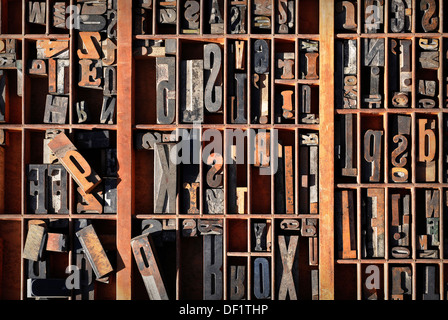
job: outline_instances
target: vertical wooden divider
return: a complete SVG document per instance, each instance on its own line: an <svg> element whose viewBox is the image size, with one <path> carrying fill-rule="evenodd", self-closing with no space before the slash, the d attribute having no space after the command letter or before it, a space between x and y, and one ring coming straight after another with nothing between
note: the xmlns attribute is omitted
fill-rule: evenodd
<svg viewBox="0 0 448 320"><path fill-rule="evenodd" d="M320 214L319 233L320 240L319 261L319 296L321 300L334 300L334 186L334 1L330 0L320 0L319 5L320 54L319 61L320 78L319 85L319 99L320 137L326 137L319 140L319 210ZM333 162L328 160L333 158Z"/></svg>
<svg viewBox="0 0 448 320"><path fill-rule="evenodd" d="M116 229L117 233L117 251L116 298L119 300L131 300L131 283L132 277L131 270L132 256L130 248L132 216L134 208L133 180L134 178L134 154L132 140L132 129L134 105L134 99L133 88L134 80L132 46L133 35L132 34L132 6L126 1L118 1L117 20L117 153L118 169Z"/></svg>

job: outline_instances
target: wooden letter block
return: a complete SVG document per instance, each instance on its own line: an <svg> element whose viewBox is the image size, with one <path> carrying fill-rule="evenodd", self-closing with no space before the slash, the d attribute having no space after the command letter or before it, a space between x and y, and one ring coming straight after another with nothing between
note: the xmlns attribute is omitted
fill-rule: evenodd
<svg viewBox="0 0 448 320"><path fill-rule="evenodd" d="M156 143L154 153L154 213L175 213L176 199L177 192L176 188L177 180L177 169L175 164L170 161L170 154L172 149L176 147L176 143Z"/></svg>
<svg viewBox="0 0 448 320"><path fill-rule="evenodd" d="M435 0L421 0L420 3L420 9L423 13L422 21L421 22L422 27L425 32L435 32L438 27L439 19L437 16L437 5Z"/></svg>
<svg viewBox="0 0 448 320"><path fill-rule="evenodd" d="M65 234L55 233L47 233L47 237L46 248L47 251L60 252L66 252L67 250L67 237Z"/></svg>
<svg viewBox="0 0 448 320"><path fill-rule="evenodd" d="M102 81L102 74L101 61L99 60L81 59L83 60L79 60L79 67L80 65L79 74L79 80L78 85L81 87L96 88L100 88Z"/></svg>
<svg viewBox="0 0 448 320"><path fill-rule="evenodd" d="M254 233L255 239L255 245L254 250L257 251L266 251L267 247L266 237L267 237L266 223L254 223L253 226Z"/></svg>
<svg viewBox="0 0 448 320"><path fill-rule="evenodd" d="M267 41L265 40L259 39L254 42L254 72L258 74L263 74L269 72L269 46Z"/></svg>
<svg viewBox="0 0 448 320"><path fill-rule="evenodd" d="M436 128L436 122L434 119L430 120L426 119L418 119L418 153L416 173L417 175L417 180L420 181L431 182L436 181L436 160L437 140L435 132Z"/></svg>
<svg viewBox="0 0 448 320"><path fill-rule="evenodd" d="M268 259L263 257L259 257L254 260L253 265L253 271L254 269L253 275L254 279L253 288L254 296L258 299L269 299L271 286L270 281L270 268Z"/></svg>
<svg viewBox="0 0 448 320"><path fill-rule="evenodd" d="M389 227L390 233L392 236L390 240L390 244L392 248L392 256L395 258L410 258L410 195L408 194L402 196L399 194L392 194L391 197L392 217L390 226Z"/></svg>
<svg viewBox="0 0 448 320"><path fill-rule="evenodd" d="M245 294L245 281L246 267L244 266L236 266L232 265L230 268L230 300L241 300L244 298Z"/></svg>
<svg viewBox="0 0 448 320"><path fill-rule="evenodd" d="M354 165L354 141L356 138L356 134L354 128L354 118L353 114L347 114L343 116L344 118L344 139L341 147L345 149L344 156L345 160L345 164L342 170L342 176L356 177L358 172L357 168Z"/></svg>
<svg viewBox="0 0 448 320"><path fill-rule="evenodd" d="M29 213L43 214L47 214L46 193L46 175L47 165L41 164L31 164L27 166L28 193L27 198L27 209Z"/></svg>
<svg viewBox="0 0 448 320"><path fill-rule="evenodd" d="M176 104L175 98L176 96L176 80L175 73L176 57L164 57L162 58L156 58L156 77L157 95L156 99L157 119L157 124L170 124L174 121Z"/></svg>
<svg viewBox="0 0 448 320"><path fill-rule="evenodd" d="M48 167L48 182L47 186L48 204L48 213L51 214L55 213L58 214L69 214L67 196L68 191L67 178L67 171L62 165L58 164L49 164Z"/></svg>
<svg viewBox="0 0 448 320"><path fill-rule="evenodd" d="M194 30L196 34L199 30L200 10L200 5L198 1L192 0L186 0L184 6L185 10L184 13L184 17L186 22L185 27L186 28L182 31L185 33L189 33ZM185 29L189 29L190 30L185 30Z"/></svg>
<svg viewBox="0 0 448 320"><path fill-rule="evenodd" d="M104 213L116 213L117 211L117 179L115 178L104 178Z"/></svg>
<svg viewBox="0 0 448 320"><path fill-rule="evenodd" d="M208 44L204 46L204 60L203 64L204 70L204 79L206 82L204 93L204 106L208 112L218 112L222 108L223 98L223 90L222 85L216 85L222 81L217 79L220 73L222 61L221 50L218 44Z"/></svg>
<svg viewBox="0 0 448 320"><path fill-rule="evenodd" d="M412 5L412 0L392 0L390 12L394 14L390 21L390 25L391 31L396 33L405 32L410 32L411 30Z"/></svg>
<svg viewBox="0 0 448 320"><path fill-rule="evenodd" d="M101 36L99 32L79 32L80 43L79 47L83 48L77 50L77 54L79 59L91 59L96 60L100 59L100 54L98 50L100 46L101 42Z"/></svg>
<svg viewBox="0 0 448 320"><path fill-rule="evenodd" d="M210 0L211 3L210 8L211 6L209 22L210 26L210 33L213 34L223 34L224 30L224 20L222 17L219 5L218 0Z"/></svg>
<svg viewBox="0 0 448 320"><path fill-rule="evenodd" d="M265 74L254 74L254 104L259 107L259 121L262 125L268 123L269 111L269 75Z"/></svg>
<svg viewBox="0 0 448 320"><path fill-rule="evenodd" d="M281 34L287 34L293 31L294 26L294 22L295 16L294 17L295 7L295 2L286 0L278 0L277 4L278 14L276 15L278 26L277 32Z"/></svg>
<svg viewBox="0 0 448 320"><path fill-rule="evenodd" d="M285 199L286 206L285 207L285 214L294 214L295 210L294 205L295 204L294 197L294 164L293 157L294 159L293 150L293 146L284 146L284 167Z"/></svg>
<svg viewBox="0 0 448 320"><path fill-rule="evenodd" d="M395 182L407 182L409 175L409 166L407 165L408 147L409 143L408 139L410 138L411 134L411 117L404 115L398 115L396 116L394 133L396 133L393 137L393 142L392 146L397 146L391 153L391 161L392 165L391 172L391 179Z"/></svg>
<svg viewBox="0 0 448 320"><path fill-rule="evenodd" d="M90 113L85 102L86 101L80 101L75 103L77 104L75 105L78 118L78 123L86 123L89 121L90 117Z"/></svg>
<svg viewBox="0 0 448 320"><path fill-rule="evenodd" d="M385 233L385 200L384 189L368 189L367 194L366 215L367 227L366 234L367 232L366 245L367 257L380 258L384 257L385 251L384 253Z"/></svg>
<svg viewBox="0 0 448 320"><path fill-rule="evenodd" d="M53 27L58 28L66 29L66 3L64 2L54 2L53 9Z"/></svg>
<svg viewBox="0 0 448 320"><path fill-rule="evenodd" d="M423 300L440 300L440 294L436 293L437 284L436 281L436 266L430 265L432 266L424 266L425 270L424 271L425 275L423 283L423 287L425 288L424 293L422 297Z"/></svg>
<svg viewBox="0 0 448 320"><path fill-rule="evenodd" d="M229 29L231 34L245 34L246 32L246 18L247 2L248 1L245 0L241 1L232 1L232 5L230 9L230 24ZM236 4L238 5L233 5Z"/></svg>
<svg viewBox="0 0 448 320"><path fill-rule="evenodd" d="M81 187L77 187L77 191L79 195L79 200L77 204L77 213L96 213L101 214L103 211L103 192L94 190L88 193L84 192Z"/></svg>
<svg viewBox="0 0 448 320"><path fill-rule="evenodd" d="M344 22L343 20L342 26L344 29L352 31L356 31L357 29L356 16L356 11L355 4L349 1L341 1L336 3L336 11L341 13L345 10Z"/></svg>
<svg viewBox="0 0 448 320"><path fill-rule="evenodd" d="M117 71L115 66L109 66L104 68L103 69L103 74L104 82L103 91L103 95L106 96L116 95L117 93Z"/></svg>
<svg viewBox="0 0 448 320"><path fill-rule="evenodd" d="M147 234L145 234L131 239L131 245L133 254L144 283L150 300L168 300L168 296L159 269L155 255Z"/></svg>
<svg viewBox="0 0 448 320"><path fill-rule="evenodd" d="M27 279L27 285L26 283L27 291L27 298L37 298L41 299L56 298L66 298L70 297L71 292L66 286L66 279Z"/></svg>
<svg viewBox="0 0 448 320"><path fill-rule="evenodd" d="M114 41L109 38L106 38L105 40L101 42L102 54L102 59L103 65L108 66L115 64L116 60L116 54L117 46L114 42Z"/></svg>
<svg viewBox="0 0 448 320"><path fill-rule="evenodd" d="M42 40L37 40L36 43L37 55L37 59L59 58L62 59L69 59L69 44L67 40L52 40L44 39Z"/></svg>
<svg viewBox="0 0 448 320"><path fill-rule="evenodd" d="M196 237L197 235L197 231L196 220L192 219L184 219L182 223L182 236L185 237Z"/></svg>
<svg viewBox="0 0 448 320"><path fill-rule="evenodd" d="M247 123L247 120L245 116L246 92L246 85L247 73L235 73L236 85L236 107L235 104L235 96L231 103L232 111L232 123L240 124Z"/></svg>
<svg viewBox="0 0 448 320"><path fill-rule="evenodd" d="M46 99L46 103L44 116L43 123L65 124L68 106L68 102L69 98L68 97L47 95Z"/></svg>
<svg viewBox="0 0 448 320"><path fill-rule="evenodd" d="M382 0L365 0L364 3L365 12L364 13L364 20L365 24L364 28L364 32L369 33L376 33L380 30L383 23L383 19L384 1Z"/></svg>
<svg viewBox="0 0 448 320"><path fill-rule="evenodd" d="M223 230L223 223L221 219L199 219L197 225L198 231L199 231L201 235L222 235Z"/></svg>
<svg viewBox="0 0 448 320"><path fill-rule="evenodd" d="M105 124L105 123L109 124L113 124L114 122L115 109L116 101L116 97L114 96L103 96L103 100L101 112L100 117L100 123Z"/></svg>
<svg viewBox="0 0 448 320"><path fill-rule="evenodd" d="M294 60L295 56L294 52L288 52L286 53L277 53L277 66L280 71L279 73L280 77L280 79L294 79Z"/></svg>
<svg viewBox="0 0 448 320"><path fill-rule="evenodd" d="M35 59L31 61L31 66L28 70L28 73L31 75L39 75L46 76L47 74L47 68L45 60L37 59Z"/></svg>
<svg viewBox="0 0 448 320"><path fill-rule="evenodd" d="M364 136L364 160L367 161L364 175L364 179L370 182L379 182L380 180L381 165L382 149L382 139L383 131L371 130L367 130Z"/></svg>
<svg viewBox="0 0 448 320"><path fill-rule="evenodd" d="M29 11L29 15L28 22L33 23L44 25L46 24L46 3L44 2L30 1L28 4Z"/></svg>
<svg viewBox="0 0 448 320"><path fill-rule="evenodd" d="M262 131L260 131L256 134L255 139L255 155L254 166L259 167L269 167L270 163L270 143L270 132Z"/></svg>
<svg viewBox="0 0 448 320"><path fill-rule="evenodd" d="M101 178L95 173L87 162L77 150L76 148L64 133L60 133L48 143L48 146L52 151L79 186L87 193L90 191L101 182Z"/></svg>
<svg viewBox="0 0 448 320"><path fill-rule="evenodd" d="M75 233L80 243L89 262L92 267L97 279L101 279L113 271L113 268L94 229L92 225L89 225Z"/></svg>
<svg viewBox="0 0 448 320"><path fill-rule="evenodd" d="M34 224L29 226L26 240L22 255L23 258L28 260L37 261L42 258L43 250L45 244L46 234L45 228L43 226L35 225Z"/></svg>
<svg viewBox="0 0 448 320"><path fill-rule="evenodd" d="M222 249L223 242L222 235L205 235L203 238L204 255L203 262L203 296L204 300L221 300L223 296L223 277L222 273L223 257L223 247Z"/></svg>
<svg viewBox="0 0 448 320"><path fill-rule="evenodd" d="M285 90L281 92L282 100L283 98L282 109L283 111L282 115L284 119L294 119L294 110L292 97L294 93L294 91L290 90Z"/></svg>
<svg viewBox="0 0 448 320"><path fill-rule="evenodd" d="M224 214L224 189L220 188L214 188L212 189L206 189L205 192L205 204L204 209L206 214Z"/></svg>
<svg viewBox="0 0 448 320"><path fill-rule="evenodd" d="M356 235L354 195L354 190L343 190L336 193L336 207L337 235L338 253L340 259L356 259L357 255L356 246Z"/></svg>
<svg viewBox="0 0 448 320"><path fill-rule="evenodd" d="M403 300L410 297L412 293L412 269L409 267L391 267L391 300Z"/></svg>
<svg viewBox="0 0 448 320"><path fill-rule="evenodd" d="M299 236L295 235L288 236L280 235L278 237L278 245L279 251L277 255L277 276L279 280L278 284L278 300L286 300L287 296L291 300L297 300L298 286L299 288L298 281L298 244Z"/></svg>

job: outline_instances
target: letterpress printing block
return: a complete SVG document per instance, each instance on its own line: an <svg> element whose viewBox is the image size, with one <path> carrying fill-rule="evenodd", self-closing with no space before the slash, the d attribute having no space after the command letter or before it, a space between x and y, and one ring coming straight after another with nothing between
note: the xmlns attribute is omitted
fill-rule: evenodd
<svg viewBox="0 0 448 320"><path fill-rule="evenodd" d="M98 1L86 1L82 4L80 13L83 15L101 15L105 13L107 9L107 6L106 1L100 1L102 0Z"/></svg>
<svg viewBox="0 0 448 320"><path fill-rule="evenodd" d="M293 146L284 146L284 169L285 175L284 179L285 183L285 214L293 214L295 211L294 207L295 203L294 198L294 175Z"/></svg>
<svg viewBox="0 0 448 320"><path fill-rule="evenodd" d="M56 82L55 91L54 86L50 82L50 75L49 78L49 93L53 94L68 95L70 90L70 86L69 81L70 77L69 72L69 66L70 64L68 59L56 59ZM49 58L49 73L54 74L54 69L50 71L54 66L53 62L55 59Z"/></svg>
<svg viewBox="0 0 448 320"><path fill-rule="evenodd" d="M277 5L278 13L276 16L278 25L278 29L277 32L279 33L286 34L291 32L289 31L293 31L294 25L294 19L295 5L294 1L282 0L278 0Z"/></svg>
<svg viewBox="0 0 448 320"><path fill-rule="evenodd" d="M33 23L44 25L46 24L46 3L44 2L30 1L28 4L28 22Z"/></svg>
<svg viewBox="0 0 448 320"><path fill-rule="evenodd" d="M53 40L43 39L41 40L37 40L36 43L37 55L37 59L59 58L60 59L69 59L69 45L67 40Z"/></svg>
<svg viewBox="0 0 448 320"><path fill-rule="evenodd" d="M392 248L391 253L394 258L410 258L410 252L409 248L410 242L409 238L410 238L410 195L404 195L403 197L399 194L391 194L392 210L392 218L390 227L390 232L392 236L390 242Z"/></svg>
<svg viewBox="0 0 448 320"><path fill-rule="evenodd" d="M116 213L117 211L117 179L115 178L104 178L104 213Z"/></svg>
<svg viewBox="0 0 448 320"><path fill-rule="evenodd" d="M426 96L435 97L436 93L436 81L424 80L419 80L419 93Z"/></svg>
<svg viewBox="0 0 448 320"><path fill-rule="evenodd" d="M22 97L23 89L23 71L22 60L16 60L15 65L16 63L17 79L17 84L16 82L17 88L17 96ZM1 80L0 82L0 93L1 91ZM1 101L0 103L0 111L1 109ZM1 110L0 112L0 119L1 117ZM0 74L0 79L1 77L1 72ZM1 94L0 96L1 98Z"/></svg>
<svg viewBox="0 0 448 320"><path fill-rule="evenodd" d="M317 80L319 77L317 73L318 64L317 61L319 54L316 52L307 52L309 53L305 53L305 71L302 72L302 79L313 80Z"/></svg>
<svg viewBox="0 0 448 320"><path fill-rule="evenodd" d="M27 276L28 279L43 279L47 278L48 269L48 265L47 261L43 260L44 261L38 261L28 260L28 258L25 262L26 266Z"/></svg>
<svg viewBox="0 0 448 320"><path fill-rule="evenodd" d="M64 133L61 133L56 136L48 143L48 147L53 151L55 155L80 187L87 193L101 182L100 178L89 165L69 139Z"/></svg>
<svg viewBox="0 0 448 320"><path fill-rule="evenodd" d="M231 34L245 34L246 32L246 16L247 2L248 1L245 0L241 1L233 1L231 2L230 13L230 24L229 28Z"/></svg>
<svg viewBox="0 0 448 320"><path fill-rule="evenodd" d="M247 187L237 187L236 190L236 196L237 208L237 212L238 214L242 214L246 213L247 208L246 203L247 191Z"/></svg>
<svg viewBox="0 0 448 320"><path fill-rule="evenodd" d="M79 78L78 85L81 87L96 88L100 88L102 81L102 75L101 60L80 59L79 62Z"/></svg>
<svg viewBox="0 0 448 320"><path fill-rule="evenodd" d="M269 167L270 163L270 132L262 131L260 131L256 134L255 139L255 153L254 166L259 167Z"/></svg>
<svg viewBox="0 0 448 320"><path fill-rule="evenodd" d="M303 85L301 86L300 95L301 99L300 100L301 104L300 108L301 116L301 122L303 123L314 124L318 124L319 120L316 116L316 114L311 114L311 87L308 85Z"/></svg>
<svg viewBox="0 0 448 320"><path fill-rule="evenodd" d="M420 67L425 69L436 70L439 68L439 52L437 51L421 51L420 54L419 59Z"/></svg>
<svg viewBox="0 0 448 320"><path fill-rule="evenodd" d="M439 19L437 15L437 5L435 0L424 0L420 1L420 10L423 14L421 22L422 27L425 33L426 32L436 32L438 27Z"/></svg>
<svg viewBox="0 0 448 320"><path fill-rule="evenodd" d="M285 192L285 174L284 169L285 165L284 158L284 153L282 143L280 140L275 147L277 148L277 171L275 172L274 181L276 191L275 196L275 213L285 213L285 205L286 201Z"/></svg>
<svg viewBox="0 0 448 320"><path fill-rule="evenodd" d="M193 219L184 219L182 223L182 236L185 237L195 237L197 236L197 232L196 221Z"/></svg>
<svg viewBox="0 0 448 320"><path fill-rule="evenodd" d="M201 235L205 236L206 235L222 235L223 231L223 221L220 219L199 219L197 223L197 228Z"/></svg>
<svg viewBox="0 0 448 320"><path fill-rule="evenodd" d="M253 262L253 292L256 299L269 299L271 286L270 281L270 272L269 259L262 257L257 257Z"/></svg>
<svg viewBox="0 0 448 320"><path fill-rule="evenodd" d="M288 296L290 300L297 300L297 294L299 286L298 281L298 257L299 243L298 245L299 236L295 235L288 236L280 235L278 237L278 247L279 251L277 255L276 263L277 275L278 281L277 279L278 300L286 300Z"/></svg>
<svg viewBox="0 0 448 320"><path fill-rule="evenodd" d="M59 28L66 29L66 3L64 2L55 2L53 6L52 13L53 11L53 22L52 26L56 28Z"/></svg>
<svg viewBox="0 0 448 320"><path fill-rule="evenodd" d="M210 25L210 33L213 34L223 34L224 30L224 19L222 18L218 0L210 0L211 4L209 23Z"/></svg>
<svg viewBox="0 0 448 320"><path fill-rule="evenodd" d="M199 32L200 9L200 5L198 1L192 0L187 0L184 4L184 19L185 17L184 23L184 27L183 32L186 33L191 33L193 30L195 34L196 33Z"/></svg>
<svg viewBox="0 0 448 320"><path fill-rule="evenodd" d="M266 251L266 235L267 237L266 230L266 223L253 223L253 226L255 241L254 240L255 245L254 250L257 251Z"/></svg>
<svg viewBox="0 0 448 320"><path fill-rule="evenodd" d="M356 11L355 4L349 1L340 1L336 3L336 11L340 13L340 14L344 14L344 16L342 20L342 23L340 23L344 29L352 31L356 31L357 29L356 16Z"/></svg>
<svg viewBox="0 0 448 320"><path fill-rule="evenodd" d="M436 128L436 121L427 119L418 119L418 149L417 168L416 172L418 181L425 181L427 182L436 181L436 161L435 161L437 146L437 140L435 132Z"/></svg>
<svg viewBox="0 0 448 320"><path fill-rule="evenodd" d="M247 73L235 73L236 87L236 97L232 97L231 105L232 115L232 123L240 124L247 123L245 115L246 97L246 85ZM236 107L235 104L235 99L236 101Z"/></svg>
<svg viewBox="0 0 448 320"><path fill-rule="evenodd" d="M171 162L170 155L172 149L177 147L175 143L156 143L154 151L154 171L155 175L154 180L154 213L175 213L176 199L177 189L176 191L177 179L177 169L175 164Z"/></svg>
<svg viewBox="0 0 448 320"><path fill-rule="evenodd" d="M222 273L223 257L223 247L222 249L223 242L222 235L205 235L203 238L204 255L203 260L203 300L221 300L223 295L223 277Z"/></svg>
<svg viewBox="0 0 448 320"><path fill-rule="evenodd" d="M343 57L344 62L343 67L343 71L344 75L351 75L356 77L357 73L357 44L356 40L348 40L343 42ZM354 81L348 81L344 80L344 82L348 82L350 83Z"/></svg>
<svg viewBox="0 0 448 320"><path fill-rule="evenodd" d="M131 244L132 250L136 263L141 275L147 291L148 295L151 300L168 300L168 296L166 290L153 249L147 235L142 235L131 239Z"/></svg>
<svg viewBox="0 0 448 320"><path fill-rule="evenodd" d="M354 190L343 190L336 193L336 212L338 251L339 258L344 259L356 259L357 255L356 244L356 234L355 215L354 194Z"/></svg>
<svg viewBox="0 0 448 320"><path fill-rule="evenodd" d="M159 22L162 24L177 24L177 15L176 6L176 2L175 0L173 1L168 1L162 2L158 5L160 5L159 14Z"/></svg>
<svg viewBox="0 0 448 320"><path fill-rule="evenodd" d="M46 248L47 251L60 252L66 252L67 250L67 237L65 234L55 233L47 233L47 237Z"/></svg>
<svg viewBox="0 0 448 320"><path fill-rule="evenodd" d="M391 13L393 13L392 17L390 21L390 25L391 31L396 33L405 32L411 32L412 6L412 0L392 0L390 7Z"/></svg>
<svg viewBox="0 0 448 320"><path fill-rule="evenodd" d="M223 162L223 158L221 154L217 153L213 153L208 156L206 164L212 167L207 171L206 178L207 185L212 188L217 188L221 186L222 186L223 172L222 174Z"/></svg>
<svg viewBox="0 0 448 320"><path fill-rule="evenodd" d="M0 70L0 122L5 122L7 106L8 106L8 102L9 98L7 92L8 92L7 87L8 86L7 81L6 73L2 70Z"/></svg>
<svg viewBox="0 0 448 320"><path fill-rule="evenodd" d="M68 208L67 195L68 191L67 184L67 172L63 166L58 164L50 164L47 171L48 175L47 187L48 205L48 213L65 214L69 214Z"/></svg>
<svg viewBox="0 0 448 320"><path fill-rule="evenodd" d="M162 223L160 220L152 219L146 219L141 221L141 230L142 235L149 235L151 236L152 244L159 248L163 246L163 234L165 233L163 229Z"/></svg>
<svg viewBox="0 0 448 320"><path fill-rule="evenodd" d="M236 266L232 265L231 267L230 265L230 300L242 300L245 296L245 281L246 267L244 266Z"/></svg>
<svg viewBox="0 0 448 320"><path fill-rule="evenodd" d="M400 52L401 50L400 57L400 92L412 92L412 85L411 52L411 47L412 43L411 40L400 40Z"/></svg>
<svg viewBox="0 0 448 320"><path fill-rule="evenodd" d="M345 165L342 169L342 176L356 177L358 172L357 167L354 167L354 142L356 138L354 127L355 121L354 123L354 118L353 114L343 114L344 120L343 141L341 144L341 146L344 150L343 156L345 161L344 160Z"/></svg>
<svg viewBox="0 0 448 320"><path fill-rule="evenodd" d="M148 33L146 31L148 27L147 20L148 16L148 12L145 8L133 8L133 33L136 34L144 34Z"/></svg>
<svg viewBox="0 0 448 320"><path fill-rule="evenodd" d="M103 31L106 27L106 23L107 25L106 19L103 15L95 14L83 14L79 15L79 31L84 32L96 32Z"/></svg>
<svg viewBox="0 0 448 320"><path fill-rule="evenodd" d="M49 130L45 130L45 137L43 141L43 163L46 164L55 164L59 163L58 159L57 158L51 150L49 149L48 144L56 135L62 132L63 132L63 130L53 129Z"/></svg>
<svg viewBox="0 0 448 320"><path fill-rule="evenodd" d="M426 206L426 232L431 238L431 246L437 246L440 244L439 239L439 232L438 228L440 213L440 205L439 207L440 194L439 190L425 190Z"/></svg>
<svg viewBox="0 0 448 320"><path fill-rule="evenodd" d="M206 81L206 85L204 91L204 105L208 112L217 112L222 109L223 97L223 91L222 84L220 84L222 80L217 78L220 74L221 66L222 63L221 50L218 44L210 44L204 45L204 59L203 63L204 71L204 80Z"/></svg>
<svg viewBox="0 0 448 320"><path fill-rule="evenodd" d="M364 28L364 32L369 33L378 33L381 28L383 24L383 20L384 0L368 0L364 2L364 21L365 25Z"/></svg>
<svg viewBox="0 0 448 320"><path fill-rule="evenodd" d="M102 169L103 176L108 177L116 177L117 175L117 149L107 148L101 150L101 159L102 165L103 171Z"/></svg>
<svg viewBox="0 0 448 320"><path fill-rule="evenodd" d="M94 286L93 279L94 277L93 270L85 254L82 246L77 237L75 237L73 246L74 256L74 263L77 267L79 271L80 280L79 284L80 288L74 290L76 300L94 300ZM78 231L90 224L90 221L86 219L78 219L74 221L74 232Z"/></svg>
<svg viewBox="0 0 448 320"><path fill-rule="evenodd" d="M391 269L391 300L403 300L407 297L410 297L412 293L412 269L409 267L397 267L393 266Z"/></svg>
<svg viewBox="0 0 448 320"><path fill-rule="evenodd" d="M103 100L100 118L100 123L106 124L113 124L114 122L115 113L116 97L114 96L103 96Z"/></svg>
<svg viewBox="0 0 448 320"><path fill-rule="evenodd" d="M364 179L370 182L379 182L380 180L381 167L382 147L382 141L383 131L373 130L367 130L364 136L364 153L365 167L363 175Z"/></svg>
<svg viewBox="0 0 448 320"><path fill-rule="evenodd" d="M68 105L68 97L47 95L46 101L45 112L43 122L48 123L65 124L66 120L67 111Z"/></svg>
<svg viewBox="0 0 448 320"><path fill-rule="evenodd" d="M102 59L103 65L109 66L114 64L116 60L116 53L117 47L113 40L106 38L105 40L101 42L102 48Z"/></svg>
<svg viewBox="0 0 448 320"><path fill-rule="evenodd" d="M41 214L47 214L46 195L46 185L47 165L31 164L27 166L28 193L27 198L27 208L28 212L32 213Z"/></svg>
<svg viewBox="0 0 448 320"><path fill-rule="evenodd" d="M294 67L293 69L295 56L294 52L286 52L284 53L278 53L276 54L277 60L277 65L278 69L277 74L277 78L284 79L294 79Z"/></svg>
<svg viewBox="0 0 448 320"><path fill-rule="evenodd" d="M101 42L101 37L100 32L79 32L79 41L78 39L80 49L77 50L77 54L79 59L91 59L96 60L100 59L100 54L99 50Z"/></svg>
<svg viewBox="0 0 448 320"><path fill-rule="evenodd" d="M97 278L100 279L106 276L113 271L113 268L94 229L92 225L89 225L75 233L84 250L84 252Z"/></svg>
<svg viewBox="0 0 448 320"><path fill-rule="evenodd" d="M238 213L237 190L237 167L236 156L237 158L236 149L237 151L236 145L230 144L228 149L229 151L226 161L228 161L226 169L228 178L227 179L228 187L227 191L228 197L228 207L229 213Z"/></svg>
<svg viewBox="0 0 448 320"><path fill-rule="evenodd" d="M282 102L282 117L285 119L294 119L294 110L292 97L294 93L294 91L290 90L283 90L282 92L281 90Z"/></svg>
<svg viewBox="0 0 448 320"><path fill-rule="evenodd" d="M301 236L306 237L316 237L317 235L317 219L312 218L308 218L306 219L302 219L302 225L301 232Z"/></svg>
<svg viewBox="0 0 448 320"><path fill-rule="evenodd" d="M29 69L28 68L28 73L31 75L41 75L46 76L47 74L47 69L45 60L35 59L31 61L31 65Z"/></svg>
<svg viewBox="0 0 448 320"><path fill-rule="evenodd" d="M78 119L78 123L87 123L90 119L90 113L85 101L78 101L80 102L76 102L76 111Z"/></svg>
<svg viewBox="0 0 448 320"><path fill-rule="evenodd" d="M156 99L157 103L157 124L170 124L174 121L175 113L175 99L176 95L175 88L175 82L176 78L175 75L175 71L176 57L166 57L162 58L156 58L156 77L157 95Z"/></svg>
<svg viewBox="0 0 448 320"><path fill-rule="evenodd" d="M367 256L364 257L380 258L384 257L385 226L384 213L385 208L384 197L385 197L383 189L367 189L367 195L365 213L367 221L367 248Z"/></svg>
<svg viewBox="0 0 448 320"><path fill-rule="evenodd" d="M189 208L187 212L189 214L199 214L199 210L198 206L199 206L198 200L199 196L198 191L200 186L200 182L194 182L192 183L185 183L183 184L183 188L187 190L189 195L188 200L188 205L185 205Z"/></svg>
<svg viewBox="0 0 448 320"><path fill-rule="evenodd" d="M385 63L385 40L380 38L377 39L364 39L364 66L375 67L384 67Z"/></svg>
<svg viewBox="0 0 448 320"><path fill-rule="evenodd" d="M100 214L103 213L103 202L104 204L103 195L103 191L98 189L93 190L88 193L86 193L78 186L77 191L78 200L76 210L77 213L96 213Z"/></svg>
<svg viewBox="0 0 448 320"><path fill-rule="evenodd" d="M391 161L392 165L391 172L391 179L395 182L404 182L408 181L409 173L409 166L407 165L408 147L409 143L407 138L410 138L411 132L411 116L397 115L396 118L396 129L394 130L393 141L392 145L397 147L391 152Z"/></svg>
<svg viewBox="0 0 448 320"><path fill-rule="evenodd" d="M66 286L66 279L27 279L27 298L68 298L71 294L70 290Z"/></svg>
<svg viewBox="0 0 448 320"><path fill-rule="evenodd" d="M114 66L109 66L104 68L103 69L103 74L104 82L103 95L106 96L116 95L117 93L117 88L116 67Z"/></svg>
<svg viewBox="0 0 448 320"><path fill-rule="evenodd" d="M298 220L292 219L285 219L280 222L280 227L282 230L291 231L299 231L300 229L300 223Z"/></svg>
<svg viewBox="0 0 448 320"><path fill-rule="evenodd" d="M262 124L268 123L269 111L269 75L265 74L254 74L253 78L254 86L253 95L254 99L254 106L258 107L254 114L255 119L259 118L259 122Z"/></svg>
<svg viewBox="0 0 448 320"><path fill-rule="evenodd" d="M254 72L258 74L264 74L269 72L269 46L267 40L257 39L254 43L254 54L253 58L254 64Z"/></svg>
<svg viewBox="0 0 448 320"><path fill-rule="evenodd" d="M107 19L107 37L111 39L116 39L117 35L117 29L116 31L117 21L117 11L115 10L108 10L106 15Z"/></svg>
<svg viewBox="0 0 448 320"><path fill-rule="evenodd" d="M155 143L159 143L162 142L162 136L160 132L154 131L155 132L137 133L136 132L135 145L136 149L140 150L144 149L149 150L154 150L155 144Z"/></svg>
<svg viewBox="0 0 448 320"><path fill-rule="evenodd" d="M438 294L436 288L437 288L436 281L436 266L430 265L432 266L425 266L424 272L425 276L423 282L423 286L425 289L422 297L424 301L425 300L440 300L440 294Z"/></svg>
<svg viewBox="0 0 448 320"><path fill-rule="evenodd" d="M43 253L44 248L46 239L46 231L44 227L34 224L29 226L27 235L22 255L24 259L35 261L41 260Z"/></svg>

